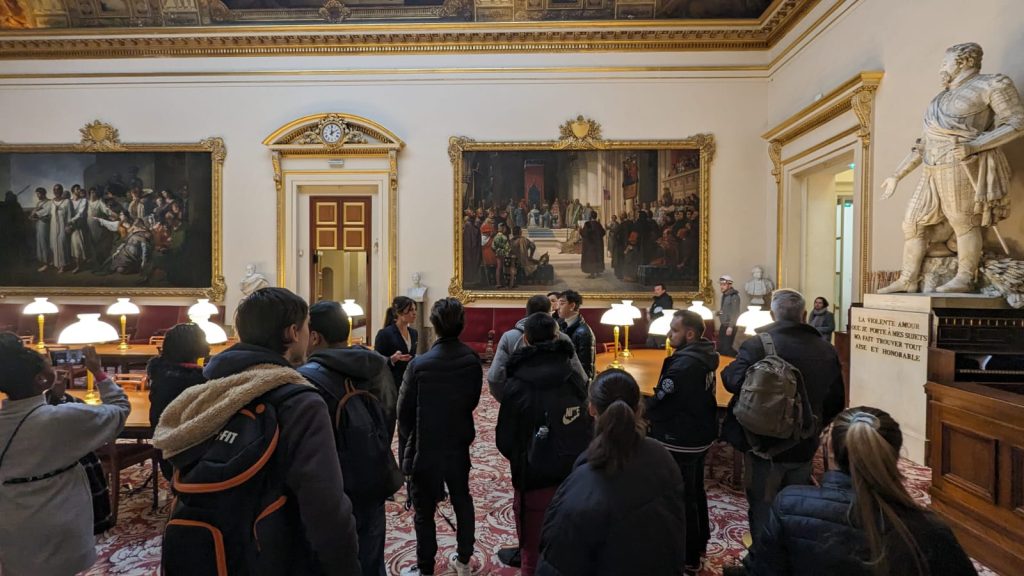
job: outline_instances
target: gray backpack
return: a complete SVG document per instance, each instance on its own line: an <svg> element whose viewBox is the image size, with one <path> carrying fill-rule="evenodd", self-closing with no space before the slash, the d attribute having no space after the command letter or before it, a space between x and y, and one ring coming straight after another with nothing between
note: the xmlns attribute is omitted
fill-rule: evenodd
<svg viewBox="0 0 1024 576"><path fill-rule="evenodd" d="M776 354L774 343L769 333L763 333L759 335L765 351L765 357L748 368L734 408L734 415L744 430L753 453L765 459L770 459L796 445L801 441L812 436L816 429L816 419L812 412L801 372L791 364Z"/></svg>

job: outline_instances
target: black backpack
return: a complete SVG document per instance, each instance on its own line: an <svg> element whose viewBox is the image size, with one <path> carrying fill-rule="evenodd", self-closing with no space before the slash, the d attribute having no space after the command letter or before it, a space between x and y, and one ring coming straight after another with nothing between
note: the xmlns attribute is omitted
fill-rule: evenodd
<svg viewBox="0 0 1024 576"><path fill-rule="evenodd" d="M350 377L345 377L345 392L339 399L320 371L312 370L302 372L320 391L326 402L333 418L337 451L344 479L344 491L355 502L380 502L396 493L404 481L391 448L387 423L383 408L378 398L370 392L355 385Z"/></svg>
<svg viewBox="0 0 1024 576"><path fill-rule="evenodd" d="M295 511L285 505L292 496L286 489L283 471L276 454L280 433L276 407L289 398L304 392L315 393L314 388L287 383L254 400L233 415L218 433L203 443L170 458L175 470L172 483L176 501L164 531L162 557L162 573L168 576L235 576L287 574L292 567L297 554L303 553L302 536L295 533L297 519L287 517Z"/></svg>
<svg viewBox="0 0 1024 576"><path fill-rule="evenodd" d="M577 458L589 445L593 436L593 420L589 413L586 400L567 388L567 383L553 389L535 392L536 408L535 426L527 446L526 462L531 485L558 485L570 474Z"/></svg>

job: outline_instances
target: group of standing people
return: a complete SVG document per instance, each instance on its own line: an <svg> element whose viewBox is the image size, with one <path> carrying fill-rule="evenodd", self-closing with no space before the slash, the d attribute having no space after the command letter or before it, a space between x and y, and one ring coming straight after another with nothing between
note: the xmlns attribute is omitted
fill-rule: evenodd
<svg viewBox="0 0 1024 576"><path fill-rule="evenodd" d="M607 249L611 258L611 265L617 278L630 282L685 281L696 279L699 270L700 214L696 196L691 196L685 201L664 199L659 203L644 204L635 212L623 212L620 216L612 215L607 228ZM642 266L657 269L650 278L643 273Z"/></svg>

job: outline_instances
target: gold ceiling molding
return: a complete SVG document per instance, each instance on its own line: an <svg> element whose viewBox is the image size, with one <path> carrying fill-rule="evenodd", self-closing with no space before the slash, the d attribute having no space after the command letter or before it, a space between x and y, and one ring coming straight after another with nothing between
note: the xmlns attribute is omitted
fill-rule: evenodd
<svg viewBox="0 0 1024 576"><path fill-rule="evenodd" d="M285 55L292 56L377 54L474 53L553 53L621 51L662 51L765 50L772 47L821 0L778 0L761 20L668 21L664 20L588 22L453 23L397 24L234 26L44 30L3 31L0 35L0 59L91 59L104 58L236 56L252 57Z"/></svg>

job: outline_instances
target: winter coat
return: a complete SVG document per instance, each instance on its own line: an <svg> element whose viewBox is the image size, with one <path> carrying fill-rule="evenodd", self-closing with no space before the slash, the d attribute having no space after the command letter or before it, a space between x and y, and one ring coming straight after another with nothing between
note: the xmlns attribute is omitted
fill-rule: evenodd
<svg viewBox="0 0 1024 576"><path fill-rule="evenodd" d="M203 375L203 367L195 364L176 363L168 362L159 356L151 359L147 366L147 375L149 382L150 414L150 424L155 427L167 406L174 400L186 389L196 385L204 383L206 379ZM160 460L161 474L170 481L173 470L171 464L165 460Z"/></svg>
<svg viewBox="0 0 1024 576"><path fill-rule="evenodd" d="M544 482L530 474L526 464L526 455L533 432L543 423L539 394L564 387L582 402L587 398L587 379L573 370L572 362L575 352L571 343L560 339L555 340L522 347L511 356L507 365L508 380L505 387L505 395L499 411L495 434L495 442L500 453L509 460L513 486L521 491L552 486L551 482Z"/></svg>
<svg viewBox="0 0 1024 576"><path fill-rule="evenodd" d="M214 356L204 370L208 383L187 389L167 407L154 433L153 442L168 458L200 444L219 432L232 416L250 402L283 385L292 384L309 387L312 392L296 394L276 406L280 435L274 456L289 493L285 505L285 516L293 520L289 533L303 535L306 550L297 553L292 563L292 574L358 574L357 540L351 502L344 492L343 478L336 451L333 426L324 401L311 385L279 354L259 346L240 343Z"/></svg>
<svg viewBox="0 0 1024 576"><path fill-rule="evenodd" d="M757 539L745 561L747 575L754 576L792 575L871 576L875 573L865 562L871 559L868 543L862 529L851 524L851 511L855 498L851 477L841 471L828 471L820 487L800 485L788 486L779 493L771 510L766 527ZM899 516L914 537L927 564L927 573L931 576L970 576L978 573L950 529L932 512L918 509L900 510ZM887 554L891 574L916 574L913 560L902 546L895 546ZM902 542L894 531L890 531L884 539L897 543Z"/></svg>
<svg viewBox="0 0 1024 576"><path fill-rule="evenodd" d="M718 314L721 327L731 327L735 328L740 312L740 295L736 289L731 287L722 294L720 310Z"/></svg>
<svg viewBox="0 0 1024 576"><path fill-rule="evenodd" d="M504 333L501 337L487 373L487 379L489 390L492 396L500 403L503 397L507 378L506 367L509 360L513 353L524 345L523 337L526 318L518 321L513 329ZM584 380L588 379L574 348L571 362L573 368ZM559 339L572 344L570 338L564 333L559 330L558 335Z"/></svg>
<svg viewBox="0 0 1024 576"><path fill-rule="evenodd" d="M664 292L659 296L655 297L649 310L649 320L652 321L662 316L664 310L672 309L673 305L673 300L670 294Z"/></svg>
<svg viewBox="0 0 1024 576"><path fill-rule="evenodd" d="M583 453L571 475L561 484L546 513L541 538L541 557L536 574L542 576L673 576L682 575L685 567L685 517L683 481L678 466L666 450L656 441L645 438L623 469L613 473L592 468Z"/></svg>
<svg viewBox="0 0 1024 576"><path fill-rule="evenodd" d="M410 362L400 389L398 403L399 457L404 474L434 469L452 454L466 454L475 437L473 414L481 396L483 375L480 357L456 337L442 337L435 342L429 351Z"/></svg>
<svg viewBox="0 0 1024 576"><path fill-rule="evenodd" d="M835 323L834 314L830 311L824 309L821 311L813 310L809 316L809 324L819 331L823 339L827 341L831 341L832 334L835 329Z"/></svg>
<svg viewBox="0 0 1024 576"><path fill-rule="evenodd" d="M775 462L809 462L817 449L820 430L827 426L845 405L845 391L838 356L833 346L822 339L819 332L808 324L788 321L778 321L758 329L758 333L768 332L772 337L777 354L801 372L813 414L818 418L818 428L810 437L774 457ZM743 385L748 368L766 356L760 337L749 339L743 343L735 360L721 372L725 388L734 395L739 393Z"/></svg>
<svg viewBox="0 0 1024 576"><path fill-rule="evenodd" d="M704 338L679 349L670 357L665 359L653 396L647 399L645 415L650 423L649 436L661 442L669 451L690 453L706 451L718 436L718 425L716 389L716 370L719 364L719 357L712 342Z"/></svg>
<svg viewBox="0 0 1024 576"><path fill-rule="evenodd" d="M596 359L595 344L595 338L592 331L581 314L579 314L571 325L559 319L559 322L562 332L568 335L573 344L580 362L587 375L588 380L592 380L595 375L596 371L595 363Z"/></svg>
<svg viewBox="0 0 1024 576"><path fill-rule="evenodd" d="M375 352L360 346L329 348L319 350L310 355L306 364L298 368L299 372L314 382L329 381L333 386L328 396L323 390L321 393L329 407L336 405L337 401L345 395L345 380L349 377L356 388L368 391L375 396L383 408L389 433L389 439L393 438L397 414L397 400L398 392L388 365L388 359ZM317 380L313 379L318 376L322 376Z"/></svg>
<svg viewBox="0 0 1024 576"><path fill-rule="evenodd" d="M96 560L92 495L86 471L79 463L80 458L114 440L123 428L131 409L130 402L122 389L108 378L96 383L102 404L69 403L54 405L45 404L43 394L19 400L6 400L0 413L0 451L7 447L0 469L0 570L6 576L65 576L87 570ZM11 479L31 479L35 480L9 483ZM13 434L19 422L23 422L19 431Z"/></svg>

